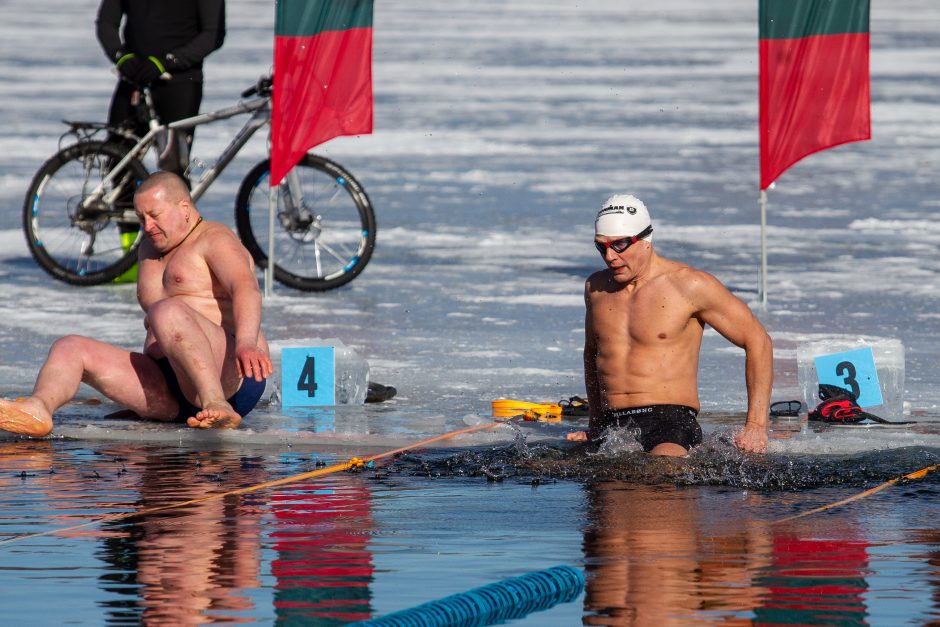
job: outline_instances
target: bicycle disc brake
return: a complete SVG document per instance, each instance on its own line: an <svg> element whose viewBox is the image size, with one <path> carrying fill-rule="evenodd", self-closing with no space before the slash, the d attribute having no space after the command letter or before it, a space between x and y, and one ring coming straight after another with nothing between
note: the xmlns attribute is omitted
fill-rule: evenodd
<svg viewBox="0 0 940 627"><path fill-rule="evenodd" d="M295 242L310 243L318 239L322 231L320 216L313 213L302 203L299 207L292 201L290 193L286 191L284 195L286 210L278 213L278 217L282 227Z"/></svg>

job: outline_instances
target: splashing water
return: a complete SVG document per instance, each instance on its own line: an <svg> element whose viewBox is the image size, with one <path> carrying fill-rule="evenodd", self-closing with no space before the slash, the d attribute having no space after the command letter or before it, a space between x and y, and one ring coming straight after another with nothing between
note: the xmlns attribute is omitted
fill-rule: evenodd
<svg viewBox="0 0 940 627"><path fill-rule="evenodd" d="M682 458L657 457L644 453L632 437L621 432L610 433L598 444L527 444L523 433L518 432L514 442L509 445L458 450L450 449L418 454L401 455L386 467L389 472L425 476L429 478L446 477L484 478L489 481L508 480L542 482L548 479L587 482L616 480L647 484L671 484L679 486L722 486L764 491L798 491L831 486L866 487L938 462L940 449L925 447L914 447L864 453L827 455L785 454L752 455L741 452L731 443L730 434L718 432L707 435L704 442ZM927 484L940 483L940 479L928 475L924 480Z"/></svg>

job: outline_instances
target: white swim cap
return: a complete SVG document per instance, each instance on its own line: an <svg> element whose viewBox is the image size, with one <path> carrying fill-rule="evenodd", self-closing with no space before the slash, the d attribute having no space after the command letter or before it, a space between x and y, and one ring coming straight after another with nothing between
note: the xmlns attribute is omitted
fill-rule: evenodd
<svg viewBox="0 0 940 627"><path fill-rule="evenodd" d="M625 194L616 194L607 199L598 213L595 222L595 235L600 236L636 236L651 226L651 220L647 209L644 203L634 196ZM643 239L652 241L652 233Z"/></svg>

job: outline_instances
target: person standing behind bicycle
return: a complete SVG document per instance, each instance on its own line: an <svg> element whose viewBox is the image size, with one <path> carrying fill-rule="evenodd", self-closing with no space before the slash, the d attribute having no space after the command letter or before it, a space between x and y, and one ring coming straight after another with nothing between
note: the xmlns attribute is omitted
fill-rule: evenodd
<svg viewBox="0 0 940 627"><path fill-rule="evenodd" d="M225 36L225 0L101 0L96 21L97 37L110 61L114 63L121 77L112 98L108 121L113 127L129 121L139 137L148 132L147 121L138 117L136 107L139 88L149 86L160 121L167 124L199 113L203 90L203 60L212 52L220 48ZM159 160L159 168L185 176L194 129L173 131Z"/></svg>

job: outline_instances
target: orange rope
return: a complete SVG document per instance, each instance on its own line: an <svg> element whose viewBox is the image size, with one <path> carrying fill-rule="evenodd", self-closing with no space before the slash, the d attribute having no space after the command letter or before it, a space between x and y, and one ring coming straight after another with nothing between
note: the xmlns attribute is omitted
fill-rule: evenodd
<svg viewBox="0 0 940 627"><path fill-rule="evenodd" d="M72 531L104 522L109 522L183 507L221 498L232 495L242 494L296 482L358 467L365 463L377 461L404 452L458 436L490 428L508 422L501 420L481 424L436 436L396 449L359 459L354 458L350 461L279 479L186 501L129 512L107 515L81 524L18 536L0 541L0 545L8 544L31 538L53 535Z"/></svg>
<svg viewBox="0 0 940 627"><path fill-rule="evenodd" d="M932 471L940 468L940 463L938 463L890 480L886 482L845 499L798 514L779 519L769 524L775 524L790 521L817 513L853 502L877 493L905 479L912 480L922 478Z"/></svg>

